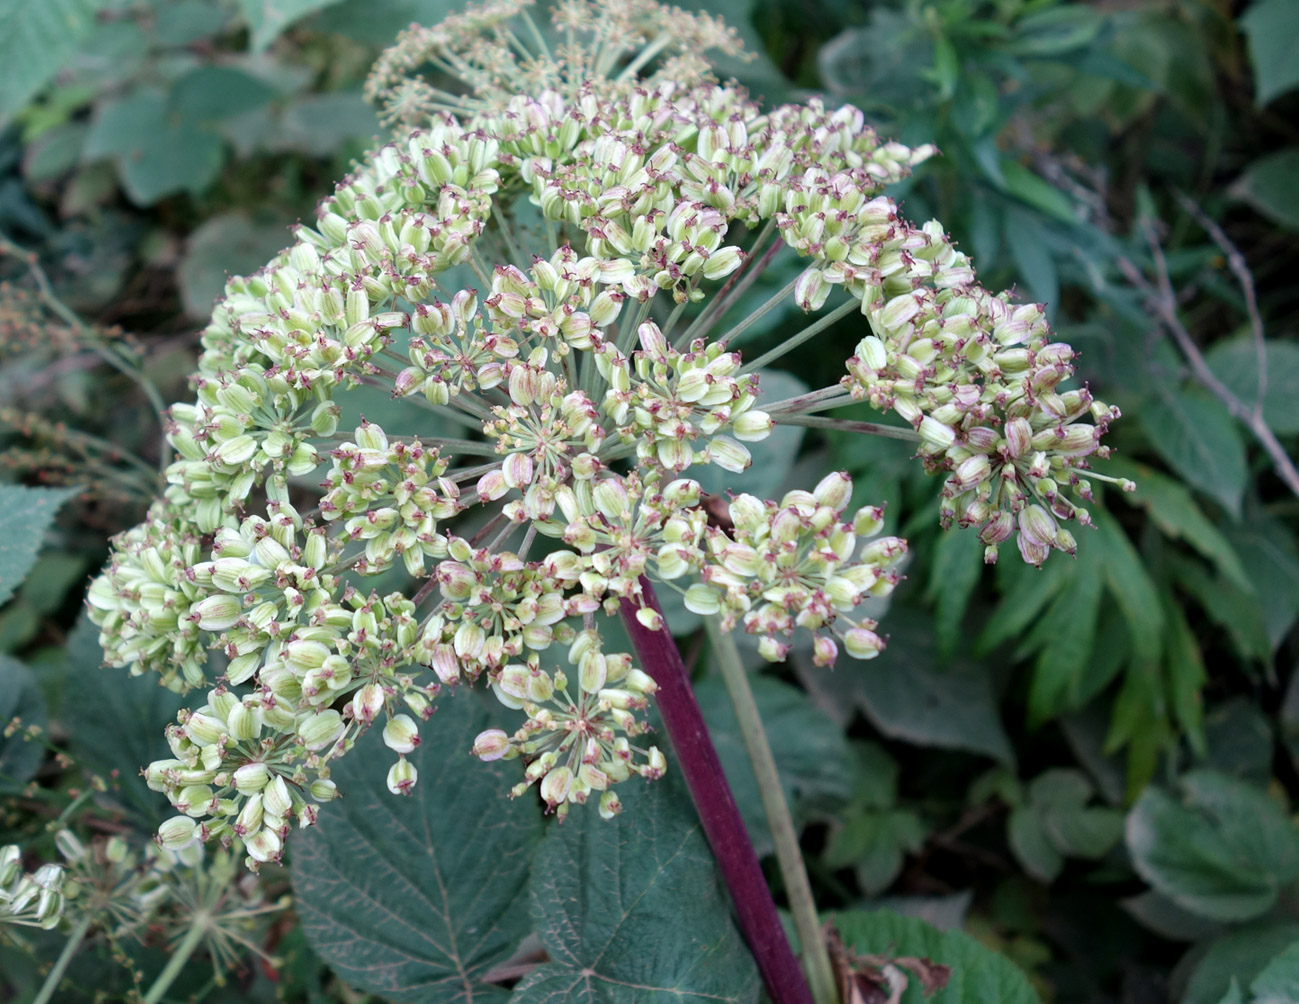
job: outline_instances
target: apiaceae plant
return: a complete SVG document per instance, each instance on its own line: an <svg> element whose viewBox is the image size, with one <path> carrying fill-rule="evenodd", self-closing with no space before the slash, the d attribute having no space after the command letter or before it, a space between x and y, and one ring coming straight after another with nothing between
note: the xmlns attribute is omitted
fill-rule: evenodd
<svg viewBox="0 0 1299 1004"><path fill-rule="evenodd" d="M877 656L888 634L866 611L898 583L908 544L883 531L883 498L854 505L852 479L837 470L777 499L707 496L693 475L709 464L739 475L752 463L748 448L782 424L884 435L912 442L918 461L941 478L941 522L979 534L989 563L1006 550L1034 565L1083 545L1092 481L1111 480L1089 468L1117 411L1068 383L1075 353L1052 336L1041 307L987 291L939 222L911 223L885 191L936 150L881 140L856 108L813 100L767 110L710 71L706 52L738 53L736 35L715 19L654 4L563 0L547 25L519 1L480 5L431 28L412 27L378 63L367 86L394 133L343 180L289 247L253 276L231 279L204 333L192 400L169 409L167 488L139 526L121 535L88 600L109 663L203 695L166 732L172 756L147 766L147 782L176 808L157 836L169 852L210 840L243 846L250 868L281 859L293 824L311 825L339 793L330 770L372 726L390 750L389 791L408 795L420 781L410 755L450 690L484 684L505 710L471 747L480 760L519 760L515 798L535 788L548 811L620 812L620 784L662 776L668 759L648 727L648 705L659 694L666 735L679 748L680 665L655 591L672 590L719 635L742 629L773 662L803 638L819 667ZM840 380L784 400L764 392L764 372L803 347L824 351L855 324ZM366 386L411 403L404 424L339 423L349 395ZM737 347L755 323L792 303L807 316L801 331L752 359ZM798 275L753 306L765 269L780 258L801 260ZM600 625L621 612L633 651L610 651ZM698 802L706 779L680 747L677 755ZM866 405L884 416L880 424L832 414Z"/></svg>

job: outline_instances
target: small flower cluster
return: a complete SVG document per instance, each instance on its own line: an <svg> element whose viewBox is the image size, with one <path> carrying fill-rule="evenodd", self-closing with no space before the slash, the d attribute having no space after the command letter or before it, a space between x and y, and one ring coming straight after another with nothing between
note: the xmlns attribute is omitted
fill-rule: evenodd
<svg viewBox="0 0 1299 1004"><path fill-rule="evenodd" d="M839 472L775 502L738 494L724 519L687 473L708 464L739 475L776 424L863 400L903 416L925 465L945 472L943 521L979 526L991 549L1016 532L1027 561L1074 545L1056 521L1086 517L1064 494L1087 495L1084 470L1114 412L1061 383L1072 371L1072 351L1050 339L1040 311L987 293L936 222L913 228L881 191L934 151L880 141L857 110L810 101L766 111L707 73L701 54L735 42L718 22L644 1L564 0L553 14L563 45L553 52L521 0L495 0L429 29L413 28L376 68L371 90L408 129L371 155L321 204L315 224L256 275L231 280L204 336L193 402L171 409L169 486L141 526L121 536L88 598L109 662L208 696L168 730L172 756L149 767L147 780L179 810L159 834L168 849L211 838L241 842L251 863L278 859L293 819L306 826L335 794L329 766L374 724L394 756L387 787L400 795L417 785L412 753L440 691L484 679L505 707L527 717L517 729L485 731L474 747L481 759L524 759L524 781L559 815L597 793L602 815L618 811L617 782L662 774L664 754L641 742L654 669L601 648L596 617L629 605L645 629L666 630L646 583L683 592L688 607L759 636L764 657L783 659L798 628L809 631L817 664L877 655L884 642L858 605L893 589L906 542L879 534L882 510L870 505L846 516L852 483ZM870 325L843 382L783 401L764 400L758 369L853 313ZM729 346L742 329L786 303L817 312L837 305L754 364ZM720 326L737 299L780 253L808 262L801 277L728 331ZM392 397L393 416L337 434L343 406L365 386ZM469 92L454 96L410 75L423 62L465 81Z"/></svg>
<svg viewBox="0 0 1299 1004"><path fill-rule="evenodd" d="M65 900L62 890L66 871L59 865L52 863L43 864L30 874L23 868L21 848L16 845L0 846L0 925L8 924L39 927L47 930L57 926L62 918Z"/></svg>

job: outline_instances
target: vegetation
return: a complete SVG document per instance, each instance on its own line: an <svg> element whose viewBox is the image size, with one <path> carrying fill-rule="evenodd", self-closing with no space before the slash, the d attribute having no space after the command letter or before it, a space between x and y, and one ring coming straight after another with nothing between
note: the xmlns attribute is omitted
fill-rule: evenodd
<svg viewBox="0 0 1299 1004"><path fill-rule="evenodd" d="M576 102L579 72L511 61L563 36L539 16L499 51L445 49L446 35L402 30L458 13L446 0L49 0L0 0L0 690L0 1001L608 1000L1166 1001L1223 1004L1299 999L1299 676L1299 382L1295 256L1299 10L1287 0L1100 5L1038 1L698 3L736 28L749 60L715 21L616 4L581 76L674 81L673 113L715 99L721 121L760 122L737 90L709 91L701 55L763 106L801 109L760 131L681 134L682 164L708 145L721 182L742 193L721 224L662 221L661 266L637 300L642 247L551 204L521 159L545 155L556 123L511 125L507 97L545 84ZM798 154L796 171L871 163L892 241L909 241L904 286L839 272L810 211L742 195L743 160L793 139L808 122L847 138ZM1012 288L1034 361L993 375L938 338L918 377L890 330L949 311L953 286L972 303L961 322L995 327ZM808 598L771 599L740 552L796 544L803 576L847 593L793 630ZM471 637L472 583L495 582L503 552L527 565L507 585L552 623ZM295 342L288 300L341 274L335 325L352 354L325 365ZM419 262L400 263L356 227L425 208L439 220ZM483 346L451 396L438 340L518 323L523 352ZM443 164L372 153L449 109L500 142L438 126ZM731 410L690 413L690 449L658 417L708 365ZM566 429L544 484L528 415L554 391L544 430ZM566 717L602 723L588 756L563 762ZM980 420L942 409L971 386L999 445L979 454ZM1065 420L1014 407L1023 385L1067 403ZM681 175L655 197L706 199L706 178ZM609 124L656 113L611 89ZM609 331L633 387L572 311ZM434 270L446 311L404 315L430 293L420 269ZM579 165L593 204L618 180ZM686 351L695 335L743 353L739 371L715 348ZM881 142L852 120L828 118L843 103L861 108ZM580 293L551 276L587 268ZM600 218L642 238L604 202ZM563 348L531 357L529 336Z"/></svg>

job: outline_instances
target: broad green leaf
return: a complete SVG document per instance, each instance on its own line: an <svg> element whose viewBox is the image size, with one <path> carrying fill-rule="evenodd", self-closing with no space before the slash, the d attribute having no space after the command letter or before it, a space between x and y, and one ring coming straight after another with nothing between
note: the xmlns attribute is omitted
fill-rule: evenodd
<svg viewBox="0 0 1299 1004"><path fill-rule="evenodd" d="M1290 524L1275 517L1255 514L1247 524L1228 529L1226 536L1240 557L1250 581L1254 585L1252 614L1260 615L1266 638L1273 650L1282 643L1299 615L1299 547ZM1241 605L1247 605L1250 597L1241 597Z"/></svg>
<svg viewBox="0 0 1299 1004"><path fill-rule="evenodd" d="M191 234L188 246L177 273L186 312L193 317L208 317L212 312L214 301L221 296L228 278L234 275L246 275L260 268L293 240L285 226L258 224L241 214L229 213L209 218Z"/></svg>
<svg viewBox="0 0 1299 1004"><path fill-rule="evenodd" d="M95 26L95 12L107 5L105 0L8 0L0 5L0 126L60 71Z"/></svg>
<svg viewBox="0 0 1299 1004"><path fill-rule="evenodd" d="M1274 432L1283 435L1299 433L1299 348L1299 343L1266 340L1264 344L1266 382L1263 404L1263 417ZM1254 407L1259 397L1259 359L1255 343L1249 339L1236 339L1218 343L1206 355L1206 362L1217 377L1247 406Z"/></svg>
<svg viewBox="0 0 1299 1004"><path fill-rule="evenodd" d="M1292 1004L1299 999L1299 939L1269 962L1249 986L1253 997L1251 1004Z"/></svg>
<svg viewBox="0 0 1299 1004"><path fill-rule="evenodd" d="M1195 771L1182 777L1183 797L1180 802L1158 788L1148 788L1129 814L1126 827L1127 845L1137 872L1158 891L1186 910L1217 920L1247 920L1262 915L1274 905L1280 888L1299 875L1299 838L1281 807L1260 791L1235 778L1212 771Z"/></svg>
<svg viewBox="0 0 1299 1004"><path fill-rule="evenodd" d="M1139 416L1155 450L1179 477L1218 501L1232 515L1239 518L1241 502L1247 478L1244 446L1234 420L1220 403L1203 392L1168 390L1142 408Z"/></svg>
<svg viewBox="0 0 1299 1004"><path fill-rule="evenodd" d="M800 690L764 675L750 674L749 680L778 769L786 800L798 817L803 806L836 805L846 801L851 794L852 776L851 750L838 727ZM720 676L712 675L699 682L694 691L758 855L770 853L774 847L762 806L761 797L728 692Z"/></svg>
<svg viewBox="0 0 1299 1004"><path fill-rule="evenodd" d="M1097 626L1101 605L1105 574L1101 549L1085 538L1080 544L1078 556L1066 568L1066 584L1031 628L1021 647L1021 651L1038 651L1028 698L1028 720L1030 728L1034 728L1064 712L1081 707L1092 690L1087 679L1094 671L1093 649L1098 639Z"/></svg>
<svg viewBox="0 0 1299 1004"><path fill-rule="evenodd" d="M929 997L924 994L918 979L910 978L906 990L897 1001L901 1004L1041 1004L1025 976L1011 961L959 931L942 931L916 918L905 917L888 910L846 912L831 915L831 921L838 929L846 946L858 954L894 959L901 958L922 959L951 968L946 986Z"/></svg>
<svg viewBox="0 0 1299 1004"><path fill-rule="evenodd" d="M62 684L60 694L51 701L53 713L68 735L68 747L84 768L101 774L108 783L111 795L136 815L145 826L154 827L173 813L162 794L149 790L139 771L153 761L171 756L164 733L181 707L196 707L205 700L200 692L183 698L161 686L154 675L131 676L126 669L104 666L97 628L83 614L69 638ZM54 673L58 667L52 666L42 672Z"/></svg>
<svg viewBox="0 0 1299 1004"><path fill-rule="evenodd" d="M1205 716L1204 726L1207 749L1206 767L1265 788L1271 781L1275 737L1270 719L1252 698L1239 696L1214 704Z"/></svg>
<svg viewBox="0 0 1299 1004"><path fill-rule="evenodd" d="M374 110L359 93L335 92L322 94L305 95L285 109L277 141L292 149L319 156L337 155L350 142L365 141L380 133L381 127Z"/></svg>
<svg viewBox="0 0 1299 1004"><path fill-rule="evenodd" d="M154 38L161 44L171 46L186 46L221 31L231 19L231 11L223 5L217 5L201 0L178 0L174 2L158 5L152 11L153 20L151 27Z"/></svg>
<svg viewBox="0 0 1299 1004"><path fill-rule="evenodd" d="M1264 106L1274 98L1299 84L1299 53L1294 42L1299 35L1299 8L1290 0L1256 0L1240 18L1239 23L1247 37L1250 60L1254 71L1257 105Z"/></svg>
<svg viewBox="0 0 1299 1004"><path fill-rule="evenodd" d="M0 604L10 599L32 570L45 535L60 507L81 492L80 488L57 489L14 485L0 485Z"/></svg>
<svg viewBox="0 0 1299 1004"><path fill-rule="evenodd" d="M985 655L1003 643L1019 637L1030 627L1054 596L1069 582L1072 566L1063 561L1049 561L1039 569L1016 560L998 563L997 575L1002 601L975 643L975 654Z"/></svg>
<svg viewBox="0 0 1299 1004"><path fill-rule="evenodd" d="M1105 467L1105 474L1132 479L1138 487L1135 492L1115 493L1129 504L1143 508L1162 533L1172 539L1183 540L1212 563L1227 578L1246 591L1252 590L1252 586L1238 556L1227 539L1204 513L1188 489L1180 483L1143 464L1114 460Z"/></svg>
<svg viewBox="0 0 1299 1004"><path fill-rule="evenodd" d="M201 122L212 122L249 112L268 103L276 97L275 90L259 79L241 70L228 66L204 65L183 76L172 85L168 98L171 114Z"/></svg>
<svg viewBox="0 0 1299 1004"><path fill-rule="evenodd" d="M46 706L33 675L23 664L8 656L0 655L0 792L11 792L21 788L36 772L44 756L43 733L47 724ZM27 728L36 728L37 734L29 738L26 733Z"/></svg>
<svg viewBox="0 0 1299 1004"><path fill-rule="evenodd" d="M1246 986L1275 958L1299 942L1299 924L1271 924L1259 923L1235 930L1213 942L1195 965L1188 980L1180 1004L1220 1004L1234 980Z"/></svg>
<svg viewBox="0 0 1299 1004"><path fill-rule="evenodd" d="M115 159L124 189L135 204L146 207L169 195L184 191L196 194L203 192L215 181L223 162L222 140L216 133L206 131L189 119L169 114L167 97L157 90L142 88L125 98L100 105L92 125L82 155L88 159L110 156Z"/></svg>
<svg viewBox="0 0 1299 1004"><path fill-rule="evenodd" d="M385 776L394 755L383 744L377 728L362 738L351 753L339 761L331 774L345 798L321 809L319 825L294 836L292 868L295 903L311 946L349 983L364 990L418 1004L505 1000L505 991L481 983L485 972L508 957L529 930L525 896L528 870L542 826L540 805L531 797L510 801L505 794L519 775L518 764L481 764L468 755L475 736L490 723L473 692L442 699L435 715L422 729L423 742L409 758L420 774L412 797L395 796L386 791Z"/></svg>
<svg viewBox="0 0 1299 1004"><path fill-rule="evenodd" d="M1158 892L1148 890L1140 894L1120 901L1122 908L1140 924L1164 938L1175 941L1197 941L1221 932L1222 925L1186 911Z"/></svg>
<svg viewBox="0 0 1299 1004"><path fill-rule="evenodd" d="M533 864L530 897L533 924L551 961L528 974L510 997L511 1004L639 1004L757 1002L757 968L732 923L713 860L688 800L669 779L624 793L625 810L612 821L602 821L591 805L570 814L563 826L551 826Z"/></svg>
<svg viewBox="0 0 1299 1004"><path fill-rule="evenodd" d="M1292 146L1266 155L1252 162L1228 190L1229 194L1248 203L1275 223L1292 230L1299 229L1299 193L1291 182L1299 168L1299 147Z"/></svg>
<svg viewBox="0 0 1299 1004"><path fill-rule="evenodd" d="M238 0L238 5L250 27L250 46L255 51L261 51L267 48L285 29L298 20L310 14L339 2L339 0Z"/></svg>
<svg viewBox="0 0 1299 1004"><path fill-rule="evenodd" d="M462 8L458 0L344 0L340 3L331 3L313 17L310 26L318 30L342 35L351 40L377 46L385 46L391 44L396 35L413 23L434 25Z"/></svg>
<svg viewBox="0 0 1299 1004"><path fill-rule="evenodd" d="M1007 833L1009 845L1017 860L1032 877L1046 884L1053 882L1063 868L1064 861L1063 856L1050 840L1037 813L1027 806L1013 810L1008 818Z"/></svg>
<svg viewBox="0 0 1299 1004"><path fill-rule="evenodd" d="M1046 230L1034 215L1026 210L1012 205L1004 219L1004 235L1017 271L1028 288L1026 295L1021 289L1020 300L1031 299L1053 310L1059 301L1059 276L1049 243ZM1027 198L1027 194L1016 192L1022 198Z"/></svg>
<svg viewBox="0 0 1299 1004"><path fill-rule="evenodd" d="M979 581L984 568L982 543L974 530L953 529L939 535L938 544L932 549L934 554L926 596L935 606L935 630L940 658L950 659L962 642L961 623L973 592Z"/></svg>

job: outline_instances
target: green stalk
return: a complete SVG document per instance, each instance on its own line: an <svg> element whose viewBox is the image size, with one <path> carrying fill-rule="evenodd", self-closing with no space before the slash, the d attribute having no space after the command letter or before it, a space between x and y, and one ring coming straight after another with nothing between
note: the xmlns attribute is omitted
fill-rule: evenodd
<svg viewBox="0 0 1299 1004"><path fill-rule="evenodd" d="M144 998L144 1004L157 1004L180 973L202 940L207 931L207 926L203 917L194 917L193 922L180 942L173 951L172 956L165 967L155 980Z"/></svg>
<svg viewBox="0 0 1299 1004"><path fill-rule="evenodd" d="M711 645L735 710L747 751L757 780L766 816L773 838L778 862L802 948L802 962L814 1000L819 1004L838 1004L838 992L792 818L782 790L776 764L763 728L760 715L734 640L722 630L714 617L705 617L704 621Z"/></svg>
<svg viewBox="0 0 1299 1004"><path fill-rule="evenodd" d="M73 929L59 956L32 1004L48 1004L62 979L71 961L86 935L93 921L92 916L86 916L79 921Z"/></svg>

